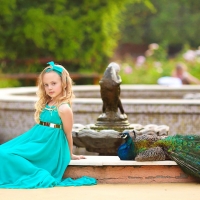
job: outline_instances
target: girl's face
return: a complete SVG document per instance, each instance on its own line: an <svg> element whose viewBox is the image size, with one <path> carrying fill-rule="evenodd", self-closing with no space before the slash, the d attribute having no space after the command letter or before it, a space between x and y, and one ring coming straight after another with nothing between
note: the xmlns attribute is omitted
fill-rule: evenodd
<svg viewBox="0 0 200 200"><path fill-rule="evenodd" d="M55 100L61 97L62 95L62 85L61 78L56 72L52 71L50 72L48 72L43 75L43 84L46 94L50 96L51 98Z"/></svg>

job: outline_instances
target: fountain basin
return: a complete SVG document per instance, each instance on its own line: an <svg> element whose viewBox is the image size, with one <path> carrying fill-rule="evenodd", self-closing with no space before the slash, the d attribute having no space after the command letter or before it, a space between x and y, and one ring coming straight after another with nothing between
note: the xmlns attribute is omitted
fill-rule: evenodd
<svg viewBox="0 0 200 200"><path fill-rule="evenodd" d="M166 125L170 127L169 135L178 133L181 134L199 134L199 125L200 103L200 99L183 99L184 94L199 92L200 88L199 86L165 87L167 86L131 86L121 85L121 98L124 109L130 123L135 124L147 125L148 124ZM23 133L31 128L35 124L34 119L34 104L37 99L35 95L37 88L35 87L22 87L20 88L14 88L0 89L0 142L2 143L11 139ZM73 107L74 117L74 123L83 125L94 124L97 118L102 112L102 100L100 99L99 86L74 86L75 95L79 98L74 99ZM160 97L158 98L150 99L150 97L158 95L160 92ZM179 94L181 98L173 98L174 94ZM165 94L168 95L168 99L164 99L163 95ZM135 94L138 98L133 98ZM172 100L171 98L170 94L172 95ZM73 140L76 140L75 136Z"/></svg>

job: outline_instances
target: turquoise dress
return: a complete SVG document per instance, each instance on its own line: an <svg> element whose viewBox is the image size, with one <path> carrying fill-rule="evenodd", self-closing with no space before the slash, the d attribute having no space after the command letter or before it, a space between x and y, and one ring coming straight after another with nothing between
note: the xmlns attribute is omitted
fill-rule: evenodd
<svg viewBox="0 0 200 200"><path fill-rule="evenodd" d="M45 188L57 186L69 186L92 185L96 184L96 179L89 177L84 176L78 179L67 178L63 180L62 177L70 161L70 155L68 143L66 136L63 129L49 127L37 124L30 129L30 130L19 136L1 145L0 146L0 188ZM40 121L52 123L62 125L62 121L58 114L57 108L50 109L50 106L46 105L45 109L43 111L40 115Z"/></svg>

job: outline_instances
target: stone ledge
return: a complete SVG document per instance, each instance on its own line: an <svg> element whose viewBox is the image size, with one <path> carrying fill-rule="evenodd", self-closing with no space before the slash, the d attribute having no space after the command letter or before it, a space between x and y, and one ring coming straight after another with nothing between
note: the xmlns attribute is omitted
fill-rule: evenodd
<svg viewBox="0 0 200 200"><path fill-rule="evenodd" d="M173 161L160 161L146 162L126 161L122 161L116 156L86 156L86 160L72 160L66 170L64 174L64 178L69 177L74 178L78 178L82 176L90 176L96 178L98 181L98 183L105 184L123 184L146 183L183 183L198 182L198 180L184 173L178 165Z"/></svg>
<svg viewBox="0 0 200 200"><path fill-rule="evenodd" d="M170 166L177 165L176 162L172 161L153 161L143 162L131 161L119 160L121 159L117 156L86 156L85 155L86 159L76 160L71 160L69 165L72 166L140 166L149 165L154 166L159 165Z"/></svg>

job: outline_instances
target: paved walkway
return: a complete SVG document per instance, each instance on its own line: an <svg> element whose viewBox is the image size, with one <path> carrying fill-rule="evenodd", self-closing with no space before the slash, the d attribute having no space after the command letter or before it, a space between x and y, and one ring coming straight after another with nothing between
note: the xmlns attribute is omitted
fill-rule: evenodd
<svg viewBox="0 0 200 200"><path fill-rule="evenodd" d="M28 190L20 189L0 189L0 200L68 200L104 200L200 200L200 184L194 183L169 183L155 184L100 184L93 186L71 187L58 187L46 189L26 189Z"/></svg>

